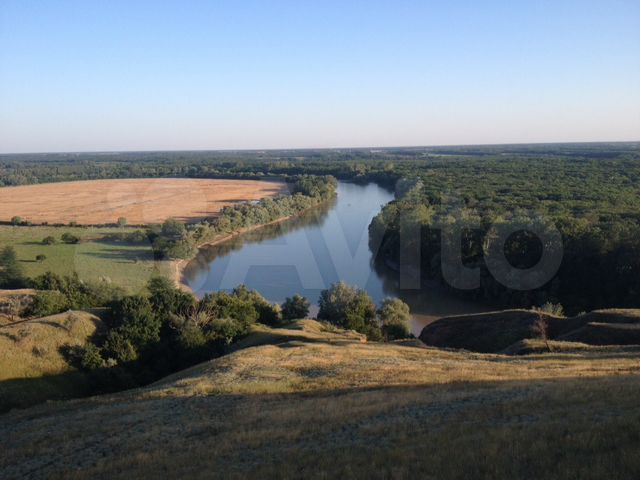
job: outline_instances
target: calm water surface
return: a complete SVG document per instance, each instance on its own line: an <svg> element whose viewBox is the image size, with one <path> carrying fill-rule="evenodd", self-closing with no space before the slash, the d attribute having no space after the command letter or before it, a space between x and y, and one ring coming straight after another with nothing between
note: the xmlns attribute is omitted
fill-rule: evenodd
<svg viewBox="0 0 640 480"><path fill-rule="evenodd" d="M212 291L229 290L242 283L258 291L270 301L279 303L296 293L306 296L315 305L321 290L340 280L365 289L377 303L387 296L400 297L410 305L414 314L413 332L418 335L423 325L434 319L447 315L485 311L487 307L477 303L459 299L437 286L424 287L420 290L398 290L398 273L372 261L373 255L368 244L368 224L384 205L393 199L393 193L374 184L361 185L339 182L337 199L333 203L315 209L297 218L249 232L220 244L202 248L199 254L185 269L184 280L198 296ZM317 306L311 313L317 313Z"/></svg>

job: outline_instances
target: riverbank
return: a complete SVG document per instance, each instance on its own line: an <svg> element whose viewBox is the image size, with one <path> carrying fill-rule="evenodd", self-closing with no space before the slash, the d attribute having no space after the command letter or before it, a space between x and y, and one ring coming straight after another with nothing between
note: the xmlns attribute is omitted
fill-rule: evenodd
<svg viewBox="0 0 640 480"><path fill-rule="evenodd" d="M266 223L240 229L217 238L203 243L196 246L198 251L203 248L218 245L244 234L287 221L301 216L310 211L327 203L323 202L293 215L288 215ZM182 259L172 260L170 264L170 270L172 273L172 279L176 287L188 293L194 293L192 289L183 281L184 271L193 258L188 259Z"/></svg>

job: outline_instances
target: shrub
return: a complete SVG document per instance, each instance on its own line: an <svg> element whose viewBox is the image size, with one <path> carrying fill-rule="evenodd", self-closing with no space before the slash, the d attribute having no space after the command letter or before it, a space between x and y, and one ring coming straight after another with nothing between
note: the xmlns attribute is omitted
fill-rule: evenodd
<svg viewBox="0 0 640 480"><path fill-rule="evenodd" d="M378 312L381 323L382 333L387 340L391 340L405 338L410 335L410 326L411 316L409 306L401 300L396 298L392 299L384 299Z"/></svg>
<svg viewBox="0 0 640 480"><path fill-rule="evenodd" d="M42 241L43 244L46 245L52 245L56 243L56 239L52 236L46 236Z"/></svg>
<svg viewBox="0 0 640 480"><path fill-rule="evenodd" d="M45 261L47 257L43 254L37 254L35 258L37 262L41 263Z"/></svg>
<svg viewBox="0 0 640 480"><path fill-rule="evenodd" d="M105 367L105 362L101 355L101 349L92 343L88 343L82 350L80 353L79 363L81 367L86 370L93 370Z"/></svg>
<svg viewBox="0 0 640 480"><path fill-rule="evenodd" d="M65 288L65 283L62 278L58 275L52 272L47 272L31 280L31 285L34 289L41 290L56 290L62 292Z"/></svg>
<svg viewBox="0 0 640 480"><path fill-rule="evenodd" d="M80 242L80 238L68 232L64 232L66 233L62 234L61 239L64 243L69 244L76 244Z"/></svg>
<svg viewBox="0 0 640 480"><path fill-rule="evenodd" d="M153 311L151 303L146 297L140 295L126 296L121 300L115 303L112 308L112 325L116 328L117 332L132 344L135 348L141 348L160 340L161 319Z"/></svg>
<svg viewBox="0 0 640 480"><path fill-rule="evenodd" d="M152 277L147 284L147 289L150 293L150 301L156 313L165 317L171 314L183 313L195 306L196 300L194 296L177 288L170 280L164 277Z"/></svg>
<svg viewBox="0 0 640 480"><path fill-rule="evenodd" d="M239 321L247 325L255 323L259 319L259 314L254 305L253 301L247 298L242 298L236 294L231 294L224 292L216 292L214 293L206 294L200 302L201 307L209 310L214 318L231 318Z"/></svg>
<svg viewBox="0 0 640 480"><path fill-rule="evenodd" d="M43 291L34 296L33 300L28 310L28 315L35 317L43 317L63 312L69 308L69 304L65 295L58 291L52 290L54 291Z"/></svg>
<svg viewBox="0 0 640 480"><path fill-rule="evenodd" d="M372 327L376 327L375 317L376 311L375 304L369 295L363 290L349 286L343 282L334 283L329 289L321 291L319 302L320 309L318 315L318 319L327 321L343 328L350 329L363 333L368 334Z"/></svg>
<svg viewBox="0 0 640 480"><path fill-rule="evenodd" d="M126 334L124 334L118 330L112 330L108 335L103 347L106 357L114 359L119 363L125 363L133 361L138 358L138 351Z"/></svg>
<svg viewBox="0 0 640 480"><path fill-rule="evenodd" d="M229 345L239 336L247 333L248 329L247 325L234 319L226 318L213 320L209 326L210 336L212 340L217 341L225 345Z"/></svg>
<svg viewBox="0 0 640 480"><path fill-rule="evenodd" d="M546 313L557 316L564 316L564 307L560 304L555 304L551 302L547 302L540 307L533 309L540 312Z"/></svg>
<svg viewBox="0 0 640 480"><path fill-rule="evenodd" d="M127 225L127 219L124 217L119 217L117 220L117 224L119 227L123 227Z"/></svg>
<svg viewBox="0 0 640 480"><path fill-rule="evenodd" d="M309 313L310 303L306 298L297 294L292 297L287 297L282 305L282 318L287 321L306 318Z"/></svg>
<svg viewBox="0 0 640 480"><path fill-rule="evenodd" d="M14 225L23 225L25 222L22 218L18 216L15 216L11 218L11 224Z"/></svg>
<svg viewBox="0 0 640 480"><path fill-rule="evenodd" d="M236 297L241 301L245 302L253 306L258 315L256 321L268 325L278 325L281 321L281 311L279 305L274 305L269 302L260 294L257 291L249 289L244 285L240 285L233 290L232 295ZM223 316L217 316L217 318L223 318Z"/></svg>

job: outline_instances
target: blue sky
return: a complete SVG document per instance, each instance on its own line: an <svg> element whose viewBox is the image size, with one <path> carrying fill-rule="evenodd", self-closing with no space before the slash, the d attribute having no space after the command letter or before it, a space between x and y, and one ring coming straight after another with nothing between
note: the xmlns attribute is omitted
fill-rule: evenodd
<svg viewBox="0 0 640 480"><path fill-rule="evenodd" d="M54 1L2 0L0 7L0 152L277 148L461 144L576 141L640 140L640 1L624 1L322 1Z"/></svg>

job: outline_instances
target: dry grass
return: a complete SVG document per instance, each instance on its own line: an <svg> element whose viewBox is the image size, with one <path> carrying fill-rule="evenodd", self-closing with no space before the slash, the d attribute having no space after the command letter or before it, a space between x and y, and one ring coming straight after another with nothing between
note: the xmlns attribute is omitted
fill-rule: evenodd
<svg viewBox="0 0 640 480"><path fill-rule="evenodd" d="M173 376L148 388L111 396L42 406L0 417L1 468L6 479L27 475L33 478L427 478L636 478L640 472L640 412L636 406L640 388L640 364L635 354L622 350L592 351L511 357L385 344L369 344L333 333L323 336L323 327L307 320L287 328L285 332L262 330L247 341L247 348ZM270 333L273 345L260 345Z"/></svg>
<svg viewBox="0 0 640 480"><path fill-rule="evenodd" d="M8 325L0 326L0 412L16 406L28 406L50 399L71 398L85 394L87 384L85 376L70 367L65 360L60 350L63 346L83 345L102 325L98 318L86 312L69 312L39 319L19 321Z"/></svg>
<svg viewBox="0 0 640 480"><path fill-rule="evenodd" d="M0 188L1 221L8 221L16 215L35 223L65 223L76 222L83 225L115 224L119 217L125 217L130 224L138 225L159 223L168 218L175 218L187 221L194 221L213 216L224 206L247 200L254 200L285 193L285 183L277 182L245 180L171 178L167 179L127 179L82 181Z"/></svg>
<svg viewBox="0 0 640 480"><path fill-rule="evenodd" d="M58 349L65 345L83 345L96 331L101 326L101 322L97 317L85 312L72 311L38 319L20 321L0 327L0 381L15 378L37 377L65 372L69 367Z"/></svg>

